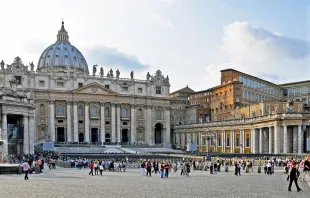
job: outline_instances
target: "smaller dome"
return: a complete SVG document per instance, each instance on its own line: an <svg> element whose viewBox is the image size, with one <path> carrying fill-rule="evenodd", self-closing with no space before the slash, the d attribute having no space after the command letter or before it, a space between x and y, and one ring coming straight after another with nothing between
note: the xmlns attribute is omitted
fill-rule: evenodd
<svg viewBox="0 0 310 198"><path fill-rule="evenodd" d="M42 68L55 67L70 67L76 69L81 70L84 72L89 73L87 63L84 57L80 51L74 46L69 42L69 37L67 32L64 27L64 22L62 22L62 26L60 30L58 31L57 40L56 42L45 49L43 53L42 53L38 62L37 69L39 72Z"/></svg>

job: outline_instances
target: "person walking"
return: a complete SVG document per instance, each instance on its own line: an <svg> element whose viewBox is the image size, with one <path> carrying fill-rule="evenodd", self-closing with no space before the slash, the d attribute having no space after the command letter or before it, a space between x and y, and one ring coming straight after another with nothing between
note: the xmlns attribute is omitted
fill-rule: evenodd
<svg viewBox="0 0 310 198"><path fill-rule="evenodd" d="M298 172L300 173L299 179L301 180L305 180L305 173L304 168L305 166L304 165L305 161L303 159L299 164Z"/></svg>
<svg viewBox="0 0 310 198"><path fill-rule="evenodd" d="M99 165L100 174L102 177L102 173L104 168L103 167L102 162L100 162Z"/></svg>
<svg viewBox="0 0 310 198"><path fill-rule="evenodd" d="M25 174L25 175L24 179L27 180L29 179L28 176L29 171L30 167L27 161L24 161L23 165L22 163L23 170Z"/></svg>
<svg viewBox="0 0 310 198"><path fill-rule="evenodd" d="M288 180L290 180L289 184L288 191L291 191L291 187L294 180L295 186L296 184L297 191L301 191L302 189L298 186L297 175L298 170L297 170L296 166L296 162L293 162L290 169L287 179Z"/></svg>
<svg viewBox="0 0 310 198"><path fill-rule="evenodd" d="M148 161L146 167L147 171L146 175L148 178L148 174L151 178L151 173L152 165L150 161Z"/></svg>
<svg viewBox="0 0 310 198"><path fill-rule="evenodd" d="M168 178L169 174L169 170L170 164L169 162L165 164L165 178Z"/></svg>
<svg viewBox="0 0 310 198"><path fill-rule="evenodd" d="M165 166L164 162L162 162L160 168L161 166L160 173L161 178L164 178Z"/></svg>
<svg viewBox="0 0 310 198"><path fill-rule="evenodd" d="M93 171L94 165L92 160L89 165L90 169L89 176L91 173L93 177Z"/></svg>
<svg viewBox="0 0 310 198"><path fill-rule="evenodd" d="M310 176L310 156L305 160L304 167L305 177L307 174L309 178Z"/></svg>

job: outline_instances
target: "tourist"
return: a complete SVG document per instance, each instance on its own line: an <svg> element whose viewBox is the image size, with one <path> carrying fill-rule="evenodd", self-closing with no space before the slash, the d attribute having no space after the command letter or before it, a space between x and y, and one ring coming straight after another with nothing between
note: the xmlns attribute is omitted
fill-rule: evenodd
<svg viewBox="0 0 310 198"><path fill-rule="evenodd" d="M305 164L304 166L305 161L303 159L299 164L298 172L300 173L299 179L301 180L305 180L305 170L304 172Z"/></svg>
<svg viewBox="0 0 310 198"><path fill-rule="evenodd" d="M169 162L165 164L165 178L168 178L169 172L170 163Z"/></svg>
<svg viewBox="0 0 310 198"><path fill-rule="evenodd" d="M96 159L94 162L95 175L98 175L98 170L99 166L98 165L98 161Z"/></svg>
<svg viewBox="0 0 310 198"><path fill-rule="evenodd" d="M295 186L296 184L297 191L301 191L303 189L300 189L299 185L298 187L297 174L298 171L296 167L296 162L293 162L289 171L289 173L287 179L288 180L290 180L289 184L288 191L291 191L291 187L294 180Z"/></svg>
<svg viewBox="0 0 310 198"><path fill-rule="evenodd" d="M98 163L100 164L99 167L101 177L102 176L103 168L104 170L102 163L103 162Z"/></svg>
<svg viewBox="0 0 310 198"><path fill-rule="evenodd" d="M122 167L125 173L125 171L127 166L127 162L125 161L122 162Z"/></svg>
<svg viewBox="0 0 310 198"><path fill-rule="evenodd" d="M146 165L146 171L147 171L146 175L148 178L148 174L151 178L151 170L152 166L150 160L149 160Z"/></svg>
<svg viewBox="0 0 310 198"><path fill-rule="evenodd" d="M211 161L210 166L210 174L213 174L213 163Z"/></svg>
<svg viewBox="0 0 310 198"><path fill-rule="evenodd" d="M185 175L184 170L184 166L182 162L180 166L181 172L181 176L184 175Z"/></svg>
<svg viewBox="0 0 310 198"><path fill-rule="evenodd" d="M237 165L237 175L241 176L241 166L240 161Z"/></svg>
<svg viewBox="0 0 310 198"><path fill-rule="evenodd" d="M165 166L164 162L162 162L161 165L160 174L161 178L164 178Z"/></svg>
<svg viewBox="0 0 310 198"><path fill-rule="evenodd" d="M28 175L30 167L27 161L24 161L23 165L22 163L23 170L25 174L24 179L26 180L30 179L28 177Z"/></svg>
<svg viewBox="0 0 310 198"><path fill-rule="evenodd" d="M273 175L272 174L271 170L272 164L271 166L271 161L269 160L267 164L267 174Z"/></svg>
<svg viewBox="0 0 310 198"><path fill-rule="evenodd" d="M268 170L267 165L267 161L265 161L263 165L264 169L264 173L267 174Z"/></svg>
<svg viewBox="0 0 310 198"><path fill-rule="evenodd" d="M305 161L304 167L305 175L309 175L307 176L310 177L310 155Z"/></svg>
<svg viewBox="0 0 310 198"><path fill-rule="evenodd" d="M140 166L143 177L144 176L146 175L145 172L145 163L143 160Z"/></svg>
<svg viewBox="0 0 310 198"><path fill-rule="evenodd" d="M214 163L213 167L214 173L215 174L217 174L217 163Z"/></svg>
<svg viewBox="0 0 310 198"><path fill-rule="evenodd" d="M91 161L89 165L90 169L89 176L91 173L93 177L93 167L94 169L93 165L93 161Z"/></svg>

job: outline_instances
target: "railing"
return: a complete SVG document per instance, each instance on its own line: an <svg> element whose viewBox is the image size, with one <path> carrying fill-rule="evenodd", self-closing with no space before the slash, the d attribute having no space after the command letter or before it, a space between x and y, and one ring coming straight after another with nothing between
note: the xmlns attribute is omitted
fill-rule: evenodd
<svg viewBox="0 0 310 198"><path fill-rule="evenodd" d="M257 121L263 121L273 119L282 119L289 118L308 119L310 118L310 114L308 113L298 113L295 112L291 113L279 113L262 116L260 116L252 118L242 118L226 120L214 121L206 121L193 123L189 124L177 125L171 126L175 129L189 128L207 126L212 126L225 125L243 123L249 123Z"/></svg>
<svg viewBox="0 0 310 198"><path fill-rule="evenodd" d="M115 145L116 146L118 145L124 147L141 147L158 148L162 148L163 145L161 144L157 145L153 145L153 146L143 143L133 143L125 142L127 143L121 142L92 142L90 143L86 142L82 143L76 142L55 142L54 145L56 147L96 147L107 146L111 145L111 146Z"/></svg>

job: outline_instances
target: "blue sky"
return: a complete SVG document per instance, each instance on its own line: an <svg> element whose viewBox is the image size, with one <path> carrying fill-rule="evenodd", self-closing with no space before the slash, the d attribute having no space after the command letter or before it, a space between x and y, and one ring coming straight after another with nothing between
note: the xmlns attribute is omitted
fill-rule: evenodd
<svg viewBox="0 0 310 198"><path fill-rule="evenodd" d="M131 70L135 70L135 77L144 79L147 72L154 73L159 68L165 76L169 75L172 91L179 89L188 85L196 91L206 89L219 84L221 69L232 68L278 83L310 79L309 53L309 14L310 10L308 1L268 0L101 0L67 0L41 1L37 0L19 1L1 1L0 23L2 27L0 42L0 59L10 64L17 55L21 57L24 63L37 62L43 50L55 41L57 32L61 24L61 18L65 18L65 26L69 33L71 43L77 47L84 55L90 67L95 64L103 66L105 70L114 69L120 69L122 77L128 77Z"/></svg>

